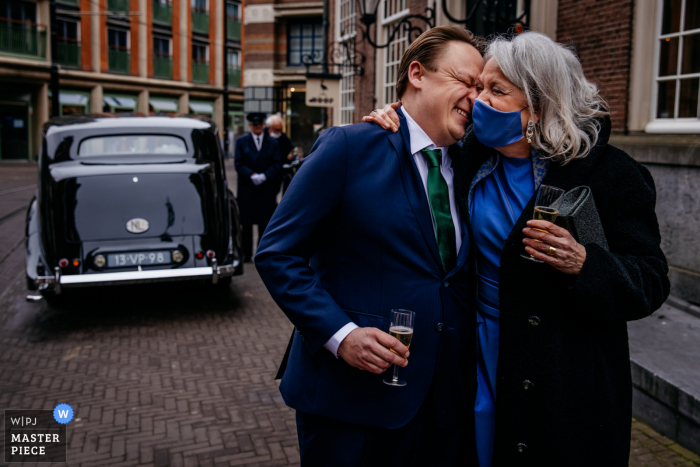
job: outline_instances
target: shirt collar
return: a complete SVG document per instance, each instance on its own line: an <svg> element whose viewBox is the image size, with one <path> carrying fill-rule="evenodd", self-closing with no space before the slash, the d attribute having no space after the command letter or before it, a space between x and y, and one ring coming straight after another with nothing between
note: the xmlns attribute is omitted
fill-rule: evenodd
<svg viewBox="0 0 700 467"><path fill-rule="evenodd" d="M407 121L410 138L411 153L415 154L426 148L434 149L436 146L431 139L409 114L404 106L402 108L403 113Z"/></svg>

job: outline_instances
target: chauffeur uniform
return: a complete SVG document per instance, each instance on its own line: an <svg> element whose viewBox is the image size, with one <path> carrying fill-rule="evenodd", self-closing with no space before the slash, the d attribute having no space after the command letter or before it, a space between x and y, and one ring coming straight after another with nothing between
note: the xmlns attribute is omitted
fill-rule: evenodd
<svg viewBox="0 0 700 467"><path fill-rule="evenodd" d="M282 173L281 167L282 163L278 142L264 131L259 135L250 133L239 138L236 143L234 157L235 167L238 174L238 203L242 227L243 255L247 261L252 257L252 246L253 240L252 227L255 223L258 227L258 239L260 239L277 205L276 198L280 189ZM252 124L260 124L264 120L265 114L249 114L247 118Z"/></svg>

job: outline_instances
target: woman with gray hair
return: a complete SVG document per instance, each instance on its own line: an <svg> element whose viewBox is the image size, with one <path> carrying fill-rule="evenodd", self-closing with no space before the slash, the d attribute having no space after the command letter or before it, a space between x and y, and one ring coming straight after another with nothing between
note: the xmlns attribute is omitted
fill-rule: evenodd
<svg viewBox="0 0 700 467"><path fill-rule="evenodd" d="M473 128L463 140L461 157L453 160L455 191L462 216L469 220L472 245L476 247L475 275L476 302L475 367L467 370L475 381L474 438L479 466L628 466L630 442L632 392L626 322L651 315L665 301L669 292L668 268L660 246L660 235L655 210L655 186L649 171L622 151L607 144L612 124L597 87L586 79L575 53L538 32L527 32L510 39L497 37L487 45L484 68L478 83L479 96L472 105ZM567 230L544 220L533 220L537 191L542 185L568 190L581 186L590 187L609 248L593 243L580 244ZM393 105L364 118L387 127L399 124Z"/></svg>

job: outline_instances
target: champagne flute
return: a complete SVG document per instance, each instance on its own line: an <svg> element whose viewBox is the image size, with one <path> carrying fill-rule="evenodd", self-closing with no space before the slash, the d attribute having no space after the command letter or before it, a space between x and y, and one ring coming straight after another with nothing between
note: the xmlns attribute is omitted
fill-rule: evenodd
<svg viewBox="0 0 700 467"><path fill-rule="evenodd" d="M559 211L559 205L565 191L559 188L545 185L540 185L537 194L533 216L533 220L542 220L554 223L558 217ZM522 253L520 257L539 263L544 262L526 253ZM547 232L540 229L534 229L543 232Z"/></svg>
<svg viewBox="0 0 700 467"><path fill-rule="evenodd" d="M415 313L408 310L396 309L391 311L389 334L398 340L409 349L413 333ZM405 386L407 382L398 378L400 366L394 364L393 376L385 378L383 382L388 385L393 386ZM390 349L392 352L396 353L394 350Z"/></svg>

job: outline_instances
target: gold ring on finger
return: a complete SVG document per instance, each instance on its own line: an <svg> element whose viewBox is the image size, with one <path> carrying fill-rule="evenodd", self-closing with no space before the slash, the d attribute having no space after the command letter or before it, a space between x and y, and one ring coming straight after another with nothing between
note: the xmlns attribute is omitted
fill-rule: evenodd
<svg viewBox="0 0 700 467"><path fill-rule="evenodd" d="M555 256L557 249L555 247L551 246L550 246L548 251L545 253L550 256Z"/></svg>

